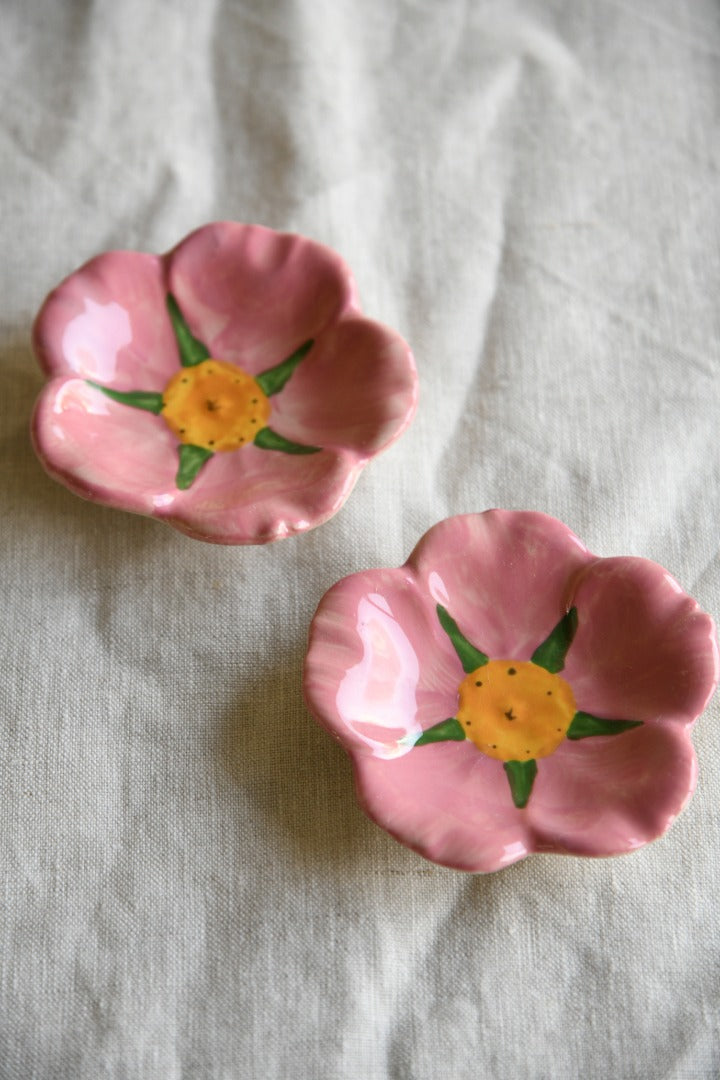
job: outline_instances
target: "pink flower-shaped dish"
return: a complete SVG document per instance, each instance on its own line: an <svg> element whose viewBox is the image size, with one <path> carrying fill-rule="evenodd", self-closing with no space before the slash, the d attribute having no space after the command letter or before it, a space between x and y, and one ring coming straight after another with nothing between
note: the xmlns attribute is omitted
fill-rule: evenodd
<svg viewBox="0 0 720 1080"><path fill-rule="evenodd" d="M632 851L663 834L691 796L696 781L696 760L689 731L715 689L719 672L714 623L660 566L642 558L596 558L564 524L540 513L496 511L450 518L430 529L402 568L361 572L341 580L323 598L312 623L304 677L305 696L311 711L352 756L360 802L368 815L400 841L436 863L468 871L487 872L505 867L536 851L601 856Z"/></svg>
<svg viewBox="0 0 720 1080"><path fill-rule="evenodd" d="M336 253L313 241L261 227L224 222L201 227L164 256L117 250L96 257L65 279L46 299L34 326L34 346L41 365L51 379L37 403L33 426L35 446L47 471L80 495L119 508L159 518L195 538L226 544L262 543L315 527L339 510L366 462L396 439L411 420L416 405L417 377L411 352L399 334L361 315L350 270Z"/></svg>

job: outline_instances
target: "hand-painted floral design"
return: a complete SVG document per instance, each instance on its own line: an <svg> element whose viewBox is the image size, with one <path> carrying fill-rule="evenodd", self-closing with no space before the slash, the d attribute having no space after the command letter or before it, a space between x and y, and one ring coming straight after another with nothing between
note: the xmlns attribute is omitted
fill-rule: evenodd
<svg viewBox="0 0 720 1080"><path fill-rule="evenodd" d="M323 597L312 624L304 680L308 706L352 756L360 802L370 817L405 844L438 863L470 871L493 871L538 851L606 856L636 849L664 833L694 791L697 767L689 731L714 691L719 673L714 623L660 566L642 558L597 558L560 522L536 512L491 511L447 519L428 531L402 568L361 572L339 582Z"/></svg>
<svg viewBox="0 0 720 1080"><path fill-rule="evenodd" d="M457 715L441 721L411 741L410 745L419 746L437 742L471 740L480 752L503 763L515 806L522 809L527 805L537 772L537 760L555 752L565 738L578 740L590 737L616 735L640 725L643 721L602 718L577 709L571 685L558 674L565 668L565 658L578 626L578 610L574 606L562 617L549 636L534 651L529 661L513 659L491 659L469 642L445 608L437 604L438 617L451 642L466 675L459 686Z"/></svg>
<svg viewBox="0 0 720 1080"><path fill-rule="evenodd" d="M194 537L221 543L261 543L317 526L340 508L366 462L396 439L411 420L416 404L417 379L411 352L397 333L361 315L349 269L334 252L309 240L259 227L226 222L202 227L163 257L120 251L98 256L71 275L49 295L35 322L34 339L37 356L51 379L37 405L33 428L38 454L49 472L84 497L159 518Z"/></svg>
<svg viewBox="0 0 720 1080"><path fill-rule="evenodd" d="M254 377L235 364L212 358L206 346L193 336L174 297L169 292L166 299L169 317L176 337L181 368L172 377L162 392L119 391L90 380L88 384L104 392L111 400L161 416L178 440L179 461L175 484L181 491L190 487L207 461L218 452L235 452L252 444L263 449L296 454L318 453L321 448L296 443L284 438L267 425L272 410L269 398L283 388L297 366L313 345L313 340L305 342L280 364Z"/></svg>

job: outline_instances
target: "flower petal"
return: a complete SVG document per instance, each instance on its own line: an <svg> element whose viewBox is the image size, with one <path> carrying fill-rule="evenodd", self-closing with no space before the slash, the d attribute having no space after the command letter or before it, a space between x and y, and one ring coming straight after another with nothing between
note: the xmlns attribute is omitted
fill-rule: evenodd
<svg viewBox="0 0 720 1080"><path fill-rule="evenodd" d="M349 751L387 759L409 753L419 733L455 713L462 670L454 652L449 655L435 648L436 616L433 604L416 588L413 576L403 569L381 570L352 575L339 582L323 597L311 625L304 680L307 703L319 720Z"/></svg>
<svg viewBox="0 0 720 1080"><path fill-rule="evenodd" d="M236 451L215 454L203 467L189 490L180 493L164 507L156 509L155 514L181 531L196 538L223 544L264 543L310 529L329 518L340 507L352 488L361 469L345 456L323 452L307 455L289 454L248 445Z"/></svg>
<svg viewBox="0 0 720 1080"><path fill-rule="evenodd" d="M57 378L46 385L38 401L34 417L33 434L38 454L49 473L59 478L74 491L84 497L137 513L153 514L159 502L171 500L176 496L175 477L178 466L176 440L161 418L149 412L115 402L81 378Z"/></svg>
<svg viewBox="0 0 720 1080"><path fill-rule="evenodd" d="M407 344L398 334L378 323L353 315L329 327L318 338L274 403L284 433L293 439L327 447L351 449L363 457L375 454L396 439L411 421L417 403L417 378L413 357Z"/></svg>
<svg viewBox="0 0 720 1080"><path fill-rule="evenodd" d="M367 815L402 843L435 862L454 868L474 872L489 872L503 868L525 857L532 849L532 835L524 816L527 812L514 807L507 777L501 763L482 756L472 744L452 742L421 747L404 757L389 762L365 756L355 758L357 796Z"/></svg>
<svg viewBox="0 0 720 1080"><path fill-rule="evenodd" d="M567 852L580 855L612 855L634 850L663 834L687 802L695 787L697 762L688 733L677 726L650 723L616 736L588 738L578 743L565 742L554 755L539 762L538 774L526 813L534 834L532 845L536 851Z"/></svg>
<svg viewBox="0 0 720 1080"><path fill-rule="evenodd" d="M201 339L215 358L235 362L253 375L279 364L310 338L314 338L345 309L354 304L354 286L350 270L337 254L320 244L292 234L281 234L267 228L221 221L203 227L186 237L167 257L169 285L192 332Z"/></svg>
<svg viewBox="0 0 720 1080"><path fill-rule="evenodd" d="M577 580L572 599L578 610L578 631L568 654L564 675L571 683L579 709L598 716L643 721L656 720L692 723L705 707L718 681L718 655L713 622L661 566L647 560L627 557L598 560Z"/></svg>
<svg viewBox="0 0 720 1080"><path fill-rule="evenodd" d="M79 375L120 391L161 390L178 366L178 351L166 307L163 263L159 257L132 252L115 251L96 257L69 276L47 297L35 321L33 332L34 349L44 370L51 375Z"/></svg>
<svg viewBox="0 0 720 1080"><path fill-rule="evenodd" d="M494 510L449 518L430 529L420 541L407 562L418 574L419 586L447 609L466 638L478 649L493 658L527 660L569 608L576 574L595 560L570 529L547 515L533 512ZM451 647L444 634L437 637L444 651Z"/></svg>

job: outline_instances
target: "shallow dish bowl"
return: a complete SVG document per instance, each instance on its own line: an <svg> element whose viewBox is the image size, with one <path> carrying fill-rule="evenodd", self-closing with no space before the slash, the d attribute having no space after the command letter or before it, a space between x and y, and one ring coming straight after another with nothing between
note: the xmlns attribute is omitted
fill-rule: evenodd
<svg viewBox="0 0 720 1080"><path fill-rule="evenodd" d="M350 270L337 254L310 240L260 227L222 222L201 227L164 256L117 250L96 257L66 278L47 298L36 319L33 338L36 354L49 379L35 410L32 436L46 470L79 495L108 505L158 518L195 538L226 544L264 543L315 527L342 506L366 462L394 441L411 420L416 406L417 377L410 349L396 332L361 315Z"/></svg>
<svg viewBox="0 0 720 1080"><path fill-rule="evenodd" d="M663 834L692 795L698 770L689 732L718 684L718 653L713 622L662 567L641 558L598 558L562 523L542 513L498 511L448 518L425 534L403 567L357 573L338 582L323 598L312 622L304 674L305 697L312 712L353 758L359 800L369 816L403 843L439 864L474 872L499 870L537 851L599 856L631 852Z"/></svg>

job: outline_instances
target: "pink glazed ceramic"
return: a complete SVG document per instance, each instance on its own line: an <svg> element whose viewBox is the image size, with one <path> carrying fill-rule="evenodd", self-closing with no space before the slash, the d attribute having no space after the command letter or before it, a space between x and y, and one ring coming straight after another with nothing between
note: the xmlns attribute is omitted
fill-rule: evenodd
<svg viewBox="0 0 720 1080"><path fill-rule="evenodd" d="M361 572L338 582L323 598L312 623L303 681L309 708L352 757L360 801L368 815L400 841L436 863L468 871L495 871L538 851L603 857L635 850L664 833L687 802L695 786L697 765L689 731L714 691L719 673L714 623L659 565L639 558L597 558L565 525L541 513L497 511L449 518L428 531L402 568Z"/></svg>
<svg viewBox="0 0 720 1080"><path fill-rule="evenodd" d="M48 472L80 495L115 507L153 516L196 538L227 544L263 543L308 529L325 521L341 507L365 464L402 434L416 407L417 377L411 351L397 333L361 315L350 270L336 253L308 239L225 221L200 228L163 257L119 250L94 258L62 282L45 301L34 326L34 347L50 380L36 407L33 428L35 447Z"/></svg>

